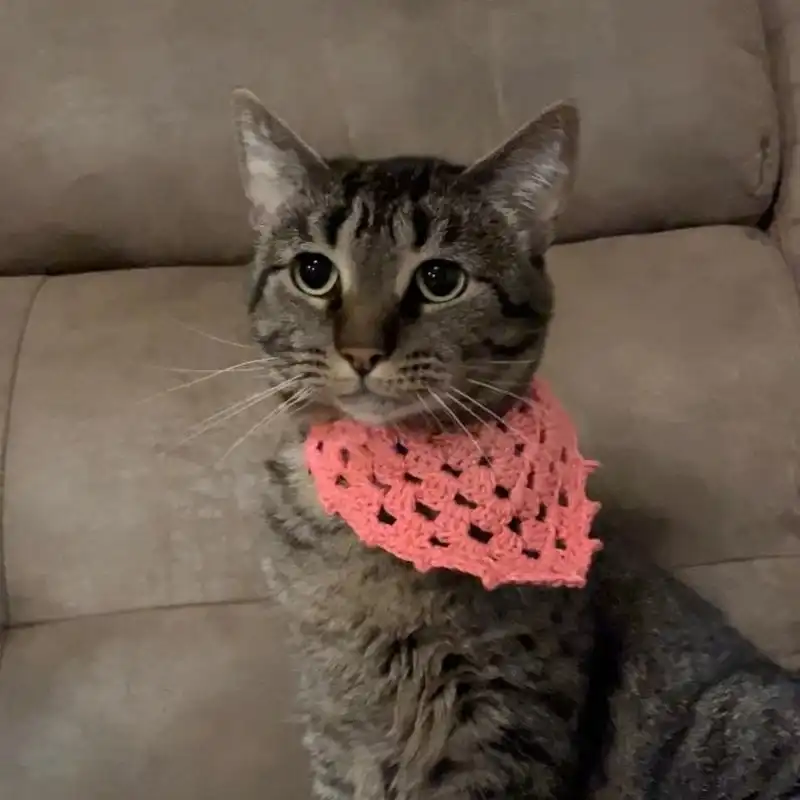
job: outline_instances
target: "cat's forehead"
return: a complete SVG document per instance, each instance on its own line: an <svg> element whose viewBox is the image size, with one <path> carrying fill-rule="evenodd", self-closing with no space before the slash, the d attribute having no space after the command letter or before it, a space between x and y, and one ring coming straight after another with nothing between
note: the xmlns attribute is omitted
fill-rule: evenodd
<svg viewBox="0 0 800 800"><path fill-rule="evenodd" d="M421 248L442 224L446 224L459 213L451 187L463 168L438 159L409 157L363 162L334 161L332 165L332 177L329 201L330 207L325 219L326 235L333 237L348 217L357 216L353 233L356 240L370 239L376 242L387 240L389 244Z"/></svg>
<svg viewBox="0 0 800 800"><path fill-rule="evenodd" d="M363 288L388 289L387 278L399 274L413 262L432 252L446 239L452 241L454 231L463 214L449 195L448 189L462 168L439 160L420 158L398 158L372 162L333 161L331 181L322 206L312 214L313 236L336 254L340 267L354 269Z"/></svg>

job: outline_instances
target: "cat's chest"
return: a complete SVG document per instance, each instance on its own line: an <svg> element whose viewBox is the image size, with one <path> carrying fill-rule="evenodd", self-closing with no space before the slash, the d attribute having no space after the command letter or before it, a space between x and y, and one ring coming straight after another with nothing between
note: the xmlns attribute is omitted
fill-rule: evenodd
<svg viewBox="0 0 800 800"><path fill-rule="evenodd" d="M371 618L375 624L391 627L416 624L422 598L420 594L420 576L407 564L382 551L365 546L339 517L327 514L320 505L299 444L291 444L279 451L268 465L273 477L267 492L264 569L271 583L289 612L307 623L329 629L351 630L357 622Z"/></svg>

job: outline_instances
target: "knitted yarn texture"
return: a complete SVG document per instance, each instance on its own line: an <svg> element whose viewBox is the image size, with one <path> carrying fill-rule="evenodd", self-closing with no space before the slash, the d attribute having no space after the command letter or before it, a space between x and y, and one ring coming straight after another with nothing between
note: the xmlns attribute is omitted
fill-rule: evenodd
<svg viewBox="0 0 800 800"><path fill-rule="evenodd" d="M597 463L585 460L578 450L576 433L570 418L543 381L536 379L530 387L530 400L516 402L503 418L472 429L470 437L462 431L437 433L371 426L347 419L312 426L305 444L306 461L324 511L340 516L366 545L383 549L423 572L435 568L455 570L478 577L488 590L507 583L584 587L593 556L603 545L590 535L591 523L600 505L586 496L586 479Z"/></svg>

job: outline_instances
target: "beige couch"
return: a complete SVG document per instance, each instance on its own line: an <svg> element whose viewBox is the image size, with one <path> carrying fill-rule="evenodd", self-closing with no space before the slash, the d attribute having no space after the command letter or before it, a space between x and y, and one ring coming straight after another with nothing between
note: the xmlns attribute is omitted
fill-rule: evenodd
<svg viewBox="0 0 800 800"><path fill-rule="evenodd" d="M791 0L591 0L281 0L277 2L190 0L5 0L0 5L0 396L4 633L0 671L0 797L4 800L303 800L308 794L279 617L265 598L258 543L264 442L251 438L221 459L253 424L245 415L193 439L194 425L253 389L253 375L231 371L177 391L165 390L248 358L241 285L250 240L231 147L228 96L234 84L247 84L325 153L435 152L460 159L475 157L558 96L575 95L583 109L585 142L577 195L550 263L559 293L559 312L546 370L580 422L586 451L604 462L594 492L626 514L656 558L726 610L737 625L777 659L800 665L800 316L794 277L800 276L800 2Z"/></svg>

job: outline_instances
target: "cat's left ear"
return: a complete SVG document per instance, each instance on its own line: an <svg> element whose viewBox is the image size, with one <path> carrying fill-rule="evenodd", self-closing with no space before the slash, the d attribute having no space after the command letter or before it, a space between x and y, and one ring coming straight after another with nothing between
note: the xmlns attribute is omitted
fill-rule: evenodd
<svg viewBox="0 0 800 800"><path fill-rule="evenodd" d="M555 223L565 208L573 185L577 161L580 123L578 110L572 102L560 102L547 108L536 118L523 126L502 145L475 163L462 174L461 180L473 189L478 188L525 238L534 238L544 246L550 245L555 233Z"/></svg>
<svg viewBox="0 0 800 800"><path fill-rule="evenodd" d="M233 94L233 109L241 176L245 192L252 204L254 226L262 230L274 226L281 212L327 173L328 168L323 159L281 120L267 110L254 94L245 89L236 89Z"/></svg>

